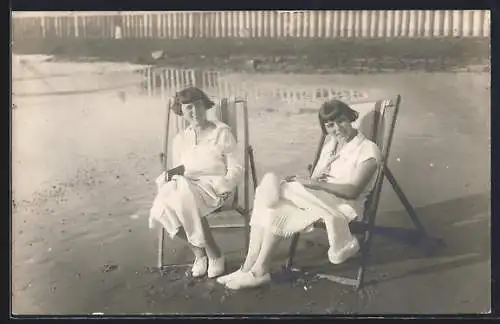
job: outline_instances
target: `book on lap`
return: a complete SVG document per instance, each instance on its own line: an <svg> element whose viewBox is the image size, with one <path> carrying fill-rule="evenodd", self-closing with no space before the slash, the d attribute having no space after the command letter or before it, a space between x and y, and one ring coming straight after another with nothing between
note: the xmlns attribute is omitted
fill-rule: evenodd
<svg viewBox="0 0 500 324"><path fill-rule="evenodd" d="M166 177L167 181L170 181L174 175L184 175L185 169L184 165L180 165L166 171Z"/></svg>

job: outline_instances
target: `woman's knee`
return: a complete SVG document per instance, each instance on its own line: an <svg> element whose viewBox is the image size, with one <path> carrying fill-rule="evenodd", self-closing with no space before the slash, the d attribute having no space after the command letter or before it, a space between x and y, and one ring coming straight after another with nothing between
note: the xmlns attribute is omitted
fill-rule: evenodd
<svg viewBox="0 0 500 324"><path fill-rule="evenodd" d="M256 195L265 195L276 194L276 192L279 196L280 186L280 179L273 173L266 173L263 177L261 181L256 190Z"/></svg>
<svg viewBox="0 0 500 324"><path fill-rule="evenodd" d="M275 173L271 172L266 172L268 173L265 173L261 181L260 186L272 183L279 183L280 181L278 177Z"/></svg>
<svg viewBox="0 0 500 324"><path fill-rule="evenodd" d="M279 201L281 188L280 187L280 181L278 177L273 173L266 173L262 179L258 187L256 188L254 204L256 209L260 209L260 207L271 207Z"/></svg>

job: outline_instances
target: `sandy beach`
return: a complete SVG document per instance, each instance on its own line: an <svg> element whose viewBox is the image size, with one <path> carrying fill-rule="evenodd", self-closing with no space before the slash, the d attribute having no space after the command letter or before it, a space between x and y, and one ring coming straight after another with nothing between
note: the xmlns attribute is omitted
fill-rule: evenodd
<svg viewBox="0 0 500 324"><path fill-rule="evenodd" d="M430 259L416 249L376 238L367 278L371 283L359 292L307 274L290 280L276 280L269 286L241 292L228 292L213 280L203 279L193 280L185 276L186 266L170 267L160 274L156 269L156 234L148 229L147 217L156 189L154 180L162 170L157 155L161 152L165 104L160 95L148 95L140 86L141 76L133 71L142 67L128 64L51 62L42 57L16 55L13 71L12 150L12 204L12 312L16 314L212 314L265 313L298 314L477 313L489 311L491 299L490 216L490 73L440 73L406 72L363 75L342 75L231 73L222 77L234 84L250 84L271 89L328 87L376 99L402 95L402 102L389 162L389 166L430 233L443 238L448 246ZM288 102L267 97L249 98L250 140L254 148L258 177L271 170L283 176L303 172L312 160L319 136L315 103ZM335 273L326 256L326 234L319 230L305 236L299 246L296 263L311 272ZM402 206L389 185L385 183L377 217L378 224L411 226ZM237 268L242 260L242 229L219 229L214 236L227 256L230 268ZM193 258L189 250L178 241L168 241L165 260L170 264L189 264ZM283 242L275 258L274 270L277 274L286 256L288 242ZM211 222L240 222L235 215ZM23 67L19 60L27 60L37 73ZM57 91L74 91L74 94L52 95ZM349 263L338 268L349 270Z"/></svg>

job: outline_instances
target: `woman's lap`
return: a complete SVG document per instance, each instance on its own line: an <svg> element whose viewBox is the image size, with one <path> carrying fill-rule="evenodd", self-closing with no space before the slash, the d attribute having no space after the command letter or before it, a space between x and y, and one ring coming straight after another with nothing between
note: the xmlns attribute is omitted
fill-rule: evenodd
<svg viewBox="0 0 500 324"><path fill-rule="evenodd" d="M269 230L277 235L286 237L298 232L306 231L325 214L324 209L320 208L314 201L318 199L323 203L334 209L339 205L345 203L343 199L336 197L325 192L305 188L297 183L285 183L279 180L275 174L269 173L265 175L256 192L255 207L250 224L256 226ZM341 213L337 213L332 217L343 217ZM291 188L294 190L285 192Z"/></svg>
<svg viewBox="0 0 500 324"><path fill-rule="evenodd" d="M197 183L193 183L187 179L183 178L178 178L164 184L159 188L158 193L150 213L150 218L159 222L171 236L175 236L178 232L180 228L184 228L188 238L192 235L200 239L195 240L200 243L202 235L202 226L200 222L202 218L209 215L215 208L209 204L216 201L210 201L210 197L202 186Z"/></svg>

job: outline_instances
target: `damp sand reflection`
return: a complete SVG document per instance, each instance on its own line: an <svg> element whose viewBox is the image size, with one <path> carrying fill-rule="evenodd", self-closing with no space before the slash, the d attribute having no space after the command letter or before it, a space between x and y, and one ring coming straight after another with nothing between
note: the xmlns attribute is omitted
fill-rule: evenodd
<svg viewBox="0 0 500 324"><path fill-rule="evenodd" d="M253 80L251 75L245 74L238 74L230 76L218 71L207 71L195 69L182 69L160 68L152 67L135 71L142 76L141 85L142 90L149 95L171 96L177 91L188 86L196 86L204 90L213 96L218 98L235 96L238 97L250 98L253 100L260 100L264 99L277 100L291 104L303 104L320 102L331 99L337 99L349 102L354 102L368 99L368 92L345 88L325 85L302 85L298 84L292 85L269 84L263 83L259 80ZM235 76L239 80L235 82Z"/></svg>

